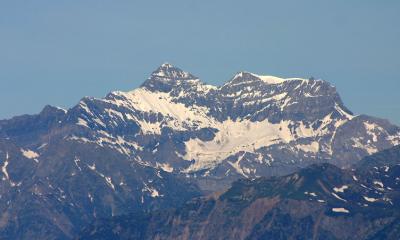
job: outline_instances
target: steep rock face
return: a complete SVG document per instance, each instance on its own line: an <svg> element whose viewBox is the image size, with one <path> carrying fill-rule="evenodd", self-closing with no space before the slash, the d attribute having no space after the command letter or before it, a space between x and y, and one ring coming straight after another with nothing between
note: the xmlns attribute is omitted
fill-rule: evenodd
<svg viewBox="0 0 400 240"><path fill-rule="evenodd" d="M233 119L250 119L254 121L261 121L267 119L272 123L278 123L285 120L312 122L322 119L335 110L339 111L343 110L342 114L352 114L343 105L335 88L325 81L319 80L294 78L290 79L280 79L276 77L266 76L259 76L251 73L241 72L234 76L234 78L221 87L221 94L225 97L228 104L230 103L229 109L233 109L230 116ZM274 81L269 80L272 77Z"/></svg>
<svg viewBox="0 0 400 240"><path fill-rule="evenodd" d="M116 218L103 222L99 222L83 232L80 239L396 239L400 237L398 229L400 220L400 205L399 178L400 151L398 147L372 156L362 161L352 170L342 170L329 164L314 165L284 177L262 178L254 180L242 180L235 182L229 190L222 194L206 198L198 198L175 210L156 212L145 215L127 216Z"/></svg>

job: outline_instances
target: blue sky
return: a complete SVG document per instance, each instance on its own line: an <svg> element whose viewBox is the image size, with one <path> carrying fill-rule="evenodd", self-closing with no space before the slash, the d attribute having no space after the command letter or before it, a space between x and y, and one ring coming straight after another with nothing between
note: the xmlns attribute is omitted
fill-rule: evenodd
<svg viewBox="0 0 400 240"><path fill-rule="evenodd" d="M388 119L400 125L400 1L395 0L377 1L360 0L312 1L236 1L232 0L208 1L106 1L98 0L54 1L50 0L26 1L0 1L0 119L26 113L37 113L47 104L70 108L84 96L101 97L113 90L129 90L139 86L157 66L166 61L193 73L208 83L219 85L228 80L237 72L243 70L264 74L286 77L313 77L325 79L336 86L346 105L357 114L363 113Z"/></svg>

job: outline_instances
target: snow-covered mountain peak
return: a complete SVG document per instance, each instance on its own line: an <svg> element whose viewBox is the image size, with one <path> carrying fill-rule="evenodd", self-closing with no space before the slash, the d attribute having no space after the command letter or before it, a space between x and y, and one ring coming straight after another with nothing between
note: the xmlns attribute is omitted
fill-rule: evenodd
<svg viewBox="0 0 400 240"><path fill-rule="evenodd" d="M165 62L159 67L173 68L174 66L171 64L167 62Z"/></svg>
<svg viewBox="0 0 400 240"><path fill-rule="evenodd" d="M277 84L288 83L295 81L302 82L300 83L321 82L326 82L322 80L318 80L301 78L295 77L297 78L286 78L275 76L262 74L262 75L250 72L245 71L241 71L241 72L236 73L234 77L228 82L225 84L228 84L232 82L237 82L241 81L242 82L246 82L249 80L262 80L258 82L262 82L271 85Z"/></svg>
<svg viewBox="0 0 400 240"><path fill-rule="evenodd" d="M232 79L225 83L222 87L223 88L228 86L232 87L233 86L240 86L252 84L259 82L261 83L262 82L260 78L250 72L242 71L235 74Z"/></svg>
<svg viewBox="0 0 400 240"><path fill-rule="evenodd" d="M254 86L259 85L272 85L289 84L293 84L293 82L301 84L307 84L311 82L312 81L316 81L325 82L321 80L313 80L301 78L285 78L269 75L261 75L254 73L245 71L241 71L241 72L236 73L233 78L224 84L223 87L230 86L230 87L235 86L246 86L250 85Z"/></svg>
<svg viewBox="0 0 400 240"><path fill-rule="evenodd" d="M259 78L264 82L268 84L279 84L285 82L283 81L287 81L285 79L273 76L262 75L252 74L255 76Z"/></svg>
<svg viewBox="0 0 400 240"><path fill-rule="evenodd" d="M155 77L162 78L166 80L185 80L198 79L195 76L183 70L168 63L164 63L159 67L151 74L150 78Z"/></svg>
<svg viewBox="0 0 400 240"><path fill-rule="evenodd" d="M154 71L152 73L148 79L141 86L151 91L169 92L177 87L184 85L190 85L188 86L201 84L200 80L195 76L190 73L183 70L168 63L164 63Z"/></svg>

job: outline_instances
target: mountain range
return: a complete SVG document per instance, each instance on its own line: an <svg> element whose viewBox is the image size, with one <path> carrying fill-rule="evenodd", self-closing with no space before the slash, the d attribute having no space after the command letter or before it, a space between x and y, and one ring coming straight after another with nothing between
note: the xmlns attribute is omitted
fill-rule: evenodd
<svg viewBox="0 0 400 240"><path fill-rule="evenodd" d="M189 215L203 220L212 210L218 204L216 219L210 218L210 224L225 217L225 211L238 210L229 227L235 229L241 214L252 214L259 218L266 216L254 214L254 209L263 208L267 213L272 206L275 212L289 217L273 224L284 224L286 220L298 226L299 235L303 222L292 218L292 206L303 203L312 225L319 208L327 217L356 212L363 224L399 224L377 217L377 222L363 220L364 214L362 197L378 199L367 190L376 187L366 176L375 178L384 176L385 172L373 172L364 158L400 144L400 128L385 120L364 115L356 115L346 108L334 86L324 80L265 76L241 71L222 86L212 86L204 83L197 77L165 62L139 87L129 92L112 92L102 99L85 97L75 106L67 110L47 105L39 114L20 116L0 121L0 159L2 180L0 184L0 239L72 239L93 222L137 214L133 219L145 219L147 232L130 231L133 236L157 237L152 233L162 222L153 219L183 219ZM205 236L191 235L194 227L208 227L189 218L188 222L178 222L176 228L170 226L158 238L185 236L196 238L213 239ZM252 239L281 233L250 229L258 220L231 236L218 235L222 238L233 237ZM398 195L385 202L380 194L375 212L393 208ZM247 209L251 204L257 204L253 210L242 212L243 208L234 209L238 196L250 199L237 204ZM339 188L347 185L352 196L342 196L340 191L332 195L331 187ZM317 233L329 239L340 238L332 228ZM358 233L361 238L376 234L379 229L371 227L371 233ZM354 177L360 179L365 188L350 176L355 165ZM346 221L335 223L336 228L346 225ZM278 200L284 191L285 204ZM182 209L164 212L160 213L160 209ZM344 199L350 205L336 204ZM131 220L124 220L132 226ZM261 197L269 199L257 201ZM298 184L296 178L303 180Z"/></svg>

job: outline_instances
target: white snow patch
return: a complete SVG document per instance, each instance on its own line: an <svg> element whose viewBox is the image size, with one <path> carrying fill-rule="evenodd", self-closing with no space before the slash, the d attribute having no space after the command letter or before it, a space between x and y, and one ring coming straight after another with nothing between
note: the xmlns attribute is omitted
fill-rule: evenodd
<svg viewBox="0 0 400 240"><path fill-rule="evenodd" d="M89 128L88 125L87 121L81 118L78 118L77 126L78 125L79 125Z"/></svg>
<svg viewBox="0 0 400 240"><path fill-rule="evenodd" d="M285 79L273 76L260 75L252 74L262 80L264 82L268 84L279 84L284 82L285 80Z"/></svg>
<svg viewBox="0 0 400 240"><path fill-rule="evenodd" d="M213 126L219 130L211 141L202 141L199 139L191 139L185 143L186 147L186 155L182 157L186 160L195 160L195 163L191 165L188 171L195 171L206 168L213 167L228 157L239 152L255 152L257 149L279 143L287 143L295 139L293 135L292 135L288 126L291 122L285 121L278 124L273 124L266 120L258 122L251 122L250 120L234 121L229 119L221 123L218 123Z"/></svg>
<svg viewBox="0 0 400 240"><path fill-rule="evenodd" d="M354 116L346 112L336 103L335 104L335 108L341 115L350 120L354 118Z"/></svg>
<svg viewBox="0 0 400 240"><path fill-rule="evenodd" d="M384 186L382 182L378 181L374 181L373 183L381 188L384 188Z"/></svg>
<svg viewBox="0 0 400 240"><path fill-rule="evenodd" d="M375 146L372 146L368 144L364 144L359 140L361 139L355 138L351 138L351 139L353 142L352 147L359 148L364 150L370 155L375 153L379 151L378 150Z"/></svg>
<svg viewBox="0 0 400 240"><path fill-rule="evenodd" d="M348 186L346 185L344 185L340 187L335 187L332 189L336 192L340 192L343 193L344 191L344 190L348 189Z"/></svg>
<svg viewBox="0 0 400 240"><path fill-rule="evenodd" d="M244 155L245 154L241 154L238 158L236 162L233 163L229 161L228 162L236 171L238 173L244 176L244 177L248 177L241 167L240 165L240 161L243 159Z"/></svg>
<svg viewBox="0 0 400 240"><path fill-rule="evenodd" d="M89 168L90 169L100 176L105 180L107 185L113 190L115 191L115 187L113 183L112 182L112 178L104 175L104 174L96 170L96 166L93 162L93 165L88 165L87 163L87 165Z"/></svg>
<svg viewBox="0 0 400 240"><path fill-rule="evenodd" d="M9 163L9 155L7 151L6 153L6 160L4 162L3 167L2 165L1 169L4 175L2 178L3 181L9 181L9 182L11 186L11 187L20 186L21 184L21 182L17 183L15 183L10 179L7 169L7 167Z"/></svg>
<svg viewBox="0 0 400 240"><path fill-rule="evenodd" d="M156 198L154 197L159 197L160 196L159 192L155 189L151 189L151 197Z"/></svg>
<svg viewBox="0 0 400 240"><path fill-rule="evenodd" d="M66 113L68 112L69 111L61 107L57 106L55 106L55 108L64 112L65 113Z"/></svg>
<svg viewBox="0 0 400 240"><path fill-rule="evenodd" d="M93 115L86 103L84 101L80 101L79 104L80 107L86 112L91 115Z"/></svg>
<svg viewBox="0 0 400 240"><path fill-rule="evenodd" d="M297 148L303 150L301 151L308 152L317 153L319 150L319 143L315 141L308 144L299 144L298 143Z"/></svg>
<svg viewBox="0 0 400 240"><path fill-rule="evenodd" d="M43 148L47 146L49 144L46 143L41 144L37 149L38 149L38 150Z"/></svg>
<svg viewBox="0 0 400 240"><path fill-rule="evenodd" d="M33 151L28 149L29 150L20 149L22 154L24 154L22 155L26 157L26 158L34 160L37 164L38 162L37 157L38 159L39 155L39 154Z"/></svg>
<svg viewBox="0 0 400 240"><path fill-rule="evenodd" d="M287 96L287 93L285 92L283 93L282 93L275 95L272 96L267 98L263 98L260 102L261 103L272 101L279 101L283 99Z"/></svg>
<svg viewBox="0 0 400 240"><path fill-rule="evenodd" d="M384 171L387 172L389 171L390 167L388 166L384 166Z"/></svg>
<svg viewBox="0 0 400 240"><path fill-rule="evenodd" d="M106 128L106 124L103 122L98 118L94 118L93 120L99 125L104 128Z"/></svg>
<svg viewBox="0 0 400 240"><path fill-rule="evenodd" d="M174 168L168 163L162 163L162 164L157 162L156 165L157 168L161 168L163 171L168 172L173 172Z"/></svg>
<svg viewBox="0 0 400 240"><path fill-rule="evenodd" d="M349 211L347 209L343 208L332 208L332 211L335 212L345 213L349 213Z"/></svg>
<svg viewBox="0 0 400 240"><path fill-rule="evenodd" d="M93 171L97 170L96 169L96 166L93 162L93 165L87 165L89 168L90 169Z"/></svg>
<svg viewBox="0 0 400 240"><path fill-rule="evenodd" d="M142 190L142 192L146 192L145 191L149 192L151 197L154 198L158 197L162 197L164 196L160 194L157 189L153 188L154 187L150 187L145 183L144 182L145 187Z"/></svg>
<svg viewBox="0 0 400 240"><path fill-rule="evenodd" d="M274 76L264 75L260 75L252 73L249 73L252 75L256 77L257 77L263 81L268 84L279 84L283 83L287 81L302 81L302 83L307 82L308 82L308 79L298 78L282 78Z"/></svg>
<svg viewBox="0 0 400 240"><path fill-rule="evenodd" d="M313 192L306 192L308 191L304 192L304 194L309 195L315 197L317 197L317 194Z"/></svg>
<svg viewBox="0 0 400 240"><path fill-rule="evenodd" d="M106 181L109 186L115 191L115 188L113 182L112 184L112 180L111 177L106 177L103 175L102 174L103 179L104 177Z"/></svg>
<svg viewBox="0 0 400 240"><path fill-rule="evenodd" d="M78 137L73 135L73 136L65 138L68 140L81 142L86 143L92 143L94 142L89 140L89 139L82 137Z"/></svg>
<svg viewBox="0 0 400 240"><path fill-rule="evenodd" d="M92 193L88 193L88 197L91 203L93 203L94 200L92 195L90 194Z"/></svg>
<svg viewBox="0 0 400 240"><path fill-rule="evenodd" d="M3 165L2 167L2 171L4 175L5 176L1 179L4 180L2 181L9 180L9 176L7 171L7 167L9 163L9 156L7 151L6 156L6 160L5 160Z"/></svg>
<svg viewBox="0 0 400 240"><path fill-rule="evenodd" d="M393 146L400 145L400 132L398 132L397 135L392 135L387 137L387 140L391 142Z"/></svg>
<svg viewBox="0 0 400 240"><path fill-rule="evenodd" d="M363 123L366 130L367 130L367 134L371 136L372 136L372 138L373 142L377 142L378 141L378 137L377 136L376 131L381 131L381 133L383 129L381 127L374 123L364 122Z"/></svg>
<svg viewBox="0 0 400 240"><path fill-rule="evenodd" d="M348 201L344 199L339 196L335 193L331 193L333 196L342 201L346 202Z"/></svg>
<svg viewBox="0 0 400 240"><path fill-rule="evenodd" d="M76 166L79 170L80 171L82 171L81 167L78 165L78 162L80 162L80 159L76 157L75 156L74 162Z"/></svg>
<svg viewBox="0 0 400 240"><path fill-rule="evenodd" d="M377 199L364 196L363 197L364 199L369 202L375 202L379 200Z"/></svg>

